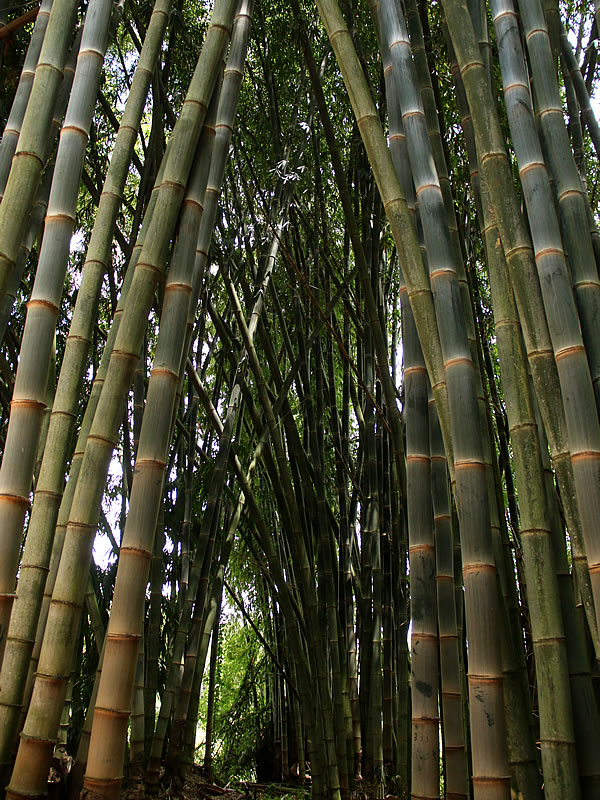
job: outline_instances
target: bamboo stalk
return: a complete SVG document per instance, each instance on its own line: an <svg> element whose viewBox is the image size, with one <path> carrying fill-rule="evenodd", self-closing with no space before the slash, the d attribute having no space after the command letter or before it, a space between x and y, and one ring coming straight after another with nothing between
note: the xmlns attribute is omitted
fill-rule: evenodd
<svg viewBox="0 0 600 800"><path fill-rule="evenodd" d="M600 600L600 571L593 566L600 560L600 538L596 536L597 527L593 521L597 518L596 508L600 508L600 482L594 477L600 468L600 434L591 379L578 325L577 315L566 270L561 265L560 250L547 249L548 241L545 235L557 236L551 228L534 239L541 287L560 383L562 388L571 459L596 606ZM518 275L510 256L528 244L512 183L512 179L497 118L488 87L483 77L483 65L475 48L474 37L468 11L461 0L446 0L445 7L450 33L458 58L473 118L480 160L485 173L504 249L508 256L520 316L526 339L538 328L543 317L536 315L534 321L531 312L531 302L540 294L531 282L526 295L522 281L525 271ZM547 388L541 375L535 376L539 365L529 356L540 402L548 403ZM544 411L544 422L551 428L561 419L547 407ZM538 216L539 206L531 212L534 220ZM529 273L530 265L524 262L523 266Z"/></svg>
<svg viewBox="0 0 600 800"><path fill-rule="evenodd" d="M47 137L63 75L63 71L72 37L77 7L77 0L56 0L52 6L36 69L30 96L27 105L12 166L7 180L0 211L0 299L5 294L25 230L25 226L37 191L46 155Z"/></svg>
<svg viewBox="0 0 600 800"><path fill-rule="evenodd" d="M2 706L5 696L10 707L20 703L19 691L10 680L24 680L40 610L54 533L62 496L65 468L69 454L79 399L79 390L87 362L101 285L108 262L117 212L148 89L153 63L162 40L168 16L169 0L158 0L152 15L117 137L93 229L66 346L51 416L46 449L36 489L23 558L25 570L22 565L18 590L27 600L27 609L20 612L17 598L8 637L14 639L22 649L25 642L31 642L20 657L21 665L12 665L12 679L4 674L0 693L0 722L2 718ZM12 727L6 720L0 726L4 737Z"/></svg>
<svg viewBox="0 0 600 800"><path fill-rule="evenodd" d="M145 406L128 514L122 540L108 631L103 674L99 688L84 787L106 797L117 796L121 786L123 761L143 614L146 586L162 493L163 479L171 433L171 427L192 288L193 256L195 250L214 136L214 116L207 120L184 202L177 240L165 288L159 335Z"/></svg>
<svg viewBox="0 0 600 800"><path fill-rule="evenodd" d="M23 65L9 116L3 131L0 143L0 199L3 196L11 166L13 156L15 152L24 116L31 93L35 72L47 27L53 0L43 0L40 6Z"/></svg>
<svg viewBox="0 0 600 800"><path fill-rule="evenodd" d="M124 397L129 388L143 339L148 313L158 280L162 274L169 241L174 229L207 107L217 76L216 67L220 62L227 41L234 11L234 0L226 0L216 6L183 108L170 140L163 174L147 236L135 269L105 381L87 443L80 472L86 479L77 481L66 536L40 658L40 666L11 783L9 797L19 797L38 786L47 764L48 750L44 742L51 738L56 724L55 708L64 690L63 662L72 645L73 619L83 598L82 581L74 579L83 564L88 563L106 476L121 416ZM57 640L64 643L62 648L55 645ZM30 756L34 747L37 757Z"/></svg>
<svg viewBox="0 0 600 800"><path fill-rule="evenodd" d="M454 311L461 303L441 190L435 170L408 37L401 15L388 1L379 6L382 31L386 34L400 102L410 162L419 203L423 210L421 217L445 367L454 453L457 505L461 526L467 631L469 642L469 684L473 786L476 797L509 795L508 767L504 737L502 690L502 670L498 631L488 622L483 625L483 616L488 613L493 615L497 605L496 572L486 485L485 464L478 409L474 367L470 354L463 315ZM490 713L496 724L491 728L485 719ZM467 412L466 403L474 404ZM481 702L473 702L476 695Z"/></svg>
<svg viewBox="0 0 600 800"><path fill-rule="evenodd" d="M70 240L74 225L80 176L92 117L98 80L107 42L113 4L108 0L98 0L88 9L70 98L57 154L35 281L28 306L11 406L11 412L0 472L0 516L3 520L2 531L3 572L0 577L0 593L8 594L13 588L26 508L31 487L44 409L46 381L68 260ZM1 607L0 628L7 629L12 604L6 598Z"/></svg>

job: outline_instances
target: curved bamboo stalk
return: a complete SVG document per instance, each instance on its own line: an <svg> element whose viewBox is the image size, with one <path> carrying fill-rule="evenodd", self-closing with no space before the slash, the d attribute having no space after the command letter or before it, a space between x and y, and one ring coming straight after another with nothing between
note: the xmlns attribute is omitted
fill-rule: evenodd
<svg viewBox="0 0 600 800"><path fill-rule="evenodd" d="M461 525L467 632L469 643L469 687L474 796L507 796L509 792L508 766L504 736L504 712L502 694L502 670L499 633L489 621L483 626L481 614L494 614L498 603L495 564L487 492L483 446L477 403L474 366L470 354L463 314L455 313L461 302L441 190L435 169L408 37L401 14L390 2L382 2L379 8L382 30L386 35L399 96L410 162L420 209L446 375L454 452L457 506ZM494 727L487 724L490 716L494 719Z"/></svg>
<svg viewBox="0 0 600 800"><path fill-rule="evenodd" d="M572 542L574 567L583 596L585 609L597 656L599 649L594 606L586 557L582 552L581 522L577 505L575 485L567 441L567 429L558 372L554 360L551 343L531 246L518 210L507 208L512 199L507 178L501 183L492 176L495 188L494 202L503 214L503 236L512 236L512 247L498 263L501 284L512 284L536 395L548 439ZM491 195L487 188L486 174L479 175L479 162L475 140L473 117L483 126L477 105L473 116L469 109L462 79L451 42L449 42L450 55L461 117L470 165L471 178L482 223L483 236L488 243L488 259L496 253L496 240L500 236ZM490 121L495 115L495 106L486 107L484 118ZM488 150L483 166L488 170L494 156L492 151ZM500 184L504 187L504 195L500 196ZM521 756L517 758L518 764L524 763Z"/></svg>
<svg viewBox="0 0 600 800"><path fill-rule="evenodd" d="M342 72L358 124L375 176L382 200L400 256L420 338L423 343L425 360L432 379L433 390L441 409L447 408L443 393L444 381L441 352L429 279L422 261L412 221L385 142L378 115L373 104L353 43L335 0L327 0L317 5ZM449 447L450 433L444 424L444 437Z"/></svg>
<svg viewBox="0 0 600 800"><path fill-rule="evenodd" d="M564 248L571 271L572 281L581 329L581 336L585 348L595 394L597 408L600 412L600 339L597 334L600 317L600 283L587 221L586 202L565 123L551 45L541 3L537 0L528 0L519 4L533 79L533 92L536 115L540 127L541 143L554 184L554 190L557 197ZM547 247L560 246L560 236L557 244L548 240L543 243ZM519 161L522 173L526 166L522 157ZM555 42L558 47L558 29Z"/></svg>
<svg viewBox="0 0 600 800"><path fill-rule="evenodd" d="M590 96L571 45L568 39L567 32L561 22L560 40L562 59L563 57L565 67L571 77L581 111L581 117L587 128L598 158L600 158L600 127L597 120L590 101Z"/></svg>
<svg viewBox="0 0 600 800"><path fill-rule="evenodd" d="M0 200L3 196L12 161L17 145L25 113L31 92L36 69L48 23L53 0L44 0L40 5L20 76L10 113L3 131L0 143Z"/></svg>
<svg viewBox="0 0 600 800"><path fill-rule="evenodd" d="M14 267L29 215L38 187L46 157L47 138L63 76L63 71L72 37L78 3L74 0L55 0L52 7L22 125L18 143L0 209L0 298L4 297Z"/></svg>
<svg viewBox="0 0 600 800"><path fill-rule="evenodd" d="M521 539L534 646L540 715L540 732L545 793L548 798L579 797L579 784L570 696L562 689L568 680L567 660L558 584L556 576L544 478L534 413L529 395L527 374L510 287L500 284L495 270L490 270L496 327L505 398L515 461L515 472L521 516ZM543 195L540 185L544 178L536 180L534 189L530 184L536 171L536 154L532 147L535 131L533 113L528 114L530 128L527 146L524 133L523 109L528 107L527 73L520 49L520 34L509 0L492 0L491 6L498 39L500 60L505 83L505 97L508 115L512 128L526 201L529 200L530 223L534 237L540 224L534 210L542 214L544 227L553 221L558 234L558 221L552 214L554 208L549 189ZM528 160L521 160L525 151L529 154Z"/></svg>
<svg viewBox="0 0 600 800"><path fill-rule="evenodd" d="M439 798L439 718L437 690L438 684L438 639L437 635L434 534L431 500L431 469L428 420L427 415L427 375L406 293L402 291L401 298L403 302L402 314L407 462L407 494L412 626L411 641L412 752L411 796L418 798Z"/></svg>
<svg viewBox="0 0 600 800"><path fill-rule="evenodd" d="M67 265L72 231L74 226L80 176L94 107L98 79L103 62L112 10L111 0L96 0L88 9L73 85L58 149L36 276L27 311L5 445L0 472L0 518L2 522L2 572L0 576L0 594L5 596L1 607L0 629L7 629L12 603L8 602L9 592L13 589L25 514L30 492L44 409L46 380Z"/></svg>
<svg viewBox="0 0 600 800"><path fill-rule="evenodd" d="M217 3L180 116L173 131L165 158L165 167L149 229L136 266L97 410L89 434L80 472L86 478L77 482L62 556L49 613L34 690L7 797L19 797L37 790L46 773L49 753L46 742L52 738L58 721L56 715L64 690L64 662L73 645L74 622L83 598L84 587L79 578L83 566L88 564L105 481L122 413L122 406L133 376L157 282L163 273L170 239L173 233L207 108L217 77L217 68L228 40L234 11L234 0L224 0Z"/></svg>
<svg viewBox="0 0 600 800"><path fill-rule="evenodd" d="M430 400L429 415L431 465L431 483L434 523L438 629L440 656L441 697L445 770L445 790L447 800L463 800L469 797L467 756L465 746L464 714L466 710L459 653L460 643L458 634L454 578L453 537L446 457L435 404Z"/></svg>
<svg viewBox="0 0 600 800"><path fill-rule="evenodd" d="M214 118L209 112L184 201L177 241L166 283L157 345L143 417L128 514L122 539L114 593L106 639L106 651L94 716L84 788L102 797L118 797L121 787L123 763L142 625L146 586L162 491L165 466L172 432L171 427L191 296L196 244L214 136Z"/></svg>
<svg viewBox="0 0 600 800"><path fill-rule="evenodd" d="M23 689L14 684L25 680L40 610L55 528L62 496L65 468L69 454L79 399L79 390L87 361L97 310L100 289L110 255L113 230L148 89L153 67L164 33L171 0L157 0L150 22L117 137L95 220L66 346L51 416L46 448L36 488L12 618L8 633L9 647L16 647L22 651L18 657L13 653L10 672L3 675L0 693L0 744L13 728L3 716L8 708L16 708L21 702ZM20 610L18 594L28 599L26 608ZM0 763L4 748L0 745Z"/></svg>
<svg viewBox="0 0 600 800"><path fill-rule="evenodd" d="M563 396L571 459L596 608L600 602L600 552L600 542L596 522L600 512L600 429L586 354L583 346L569 278L561 264L560 251L546 249L548 242L545 234L534 239L542 292ZM458 58L473 119L480 160L486 176L502 242L508 257L527 243L502 136L491 95L483 76L483 65L476 48L472 26L466 5L460 0L443 0L450 33ZM538 291L531 282L526 296L521 279L510 262L511 274L525 336L537 329L531 318L531 300L536 298ZM536 391L541 399L547 400L543 377L537 375ZM561 418L549 412L543 422L552 426ZM534 376L539 365L530 359ZM539 207L531 212L534 220L538 214ZM551 228L547 235L556 236Z"/></svg>

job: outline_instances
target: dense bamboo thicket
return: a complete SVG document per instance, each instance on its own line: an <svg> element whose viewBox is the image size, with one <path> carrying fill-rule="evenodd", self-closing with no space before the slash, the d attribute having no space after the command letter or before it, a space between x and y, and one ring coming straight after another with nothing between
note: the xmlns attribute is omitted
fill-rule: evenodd
<svg viewBox="0 0 600 800"><path fill-rule="evenodd" d="M591 5L543 0L316 0L214 0L213 5L192 0L43 0L40 6L0 4L0 449L0 795L13 800L46 796L51 772L69 798L117 799L126 784L149 797L180 790L192 764L211 782L239 779L307 786L315 800L394 796L419 800L600 800L600 233L600 129L595 115L600 24Z"/></svg>

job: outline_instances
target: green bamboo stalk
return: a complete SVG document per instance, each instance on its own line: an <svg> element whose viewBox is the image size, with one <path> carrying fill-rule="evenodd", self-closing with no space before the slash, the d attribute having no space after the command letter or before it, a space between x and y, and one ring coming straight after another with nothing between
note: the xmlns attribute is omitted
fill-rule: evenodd
<svg viewBox="0 0 600 800"><path fill-rule="evenodd" d="M547 249L548 242L545 234L534 240L541 287L560 381L564 397L570 400L564 404L573 471L596 605L600 594L600 571L593 569L600 558L600 545L593 520L597 519L596 507L600 507L600 483L594 476L600 467L600 434L592 384L582 342L568 275L561 265L561 250ZM532 314L532 300L536 303L539 291L529 277L531 265L528 258L523 259L519 276L512 257L519 249L524 256L529 244L512 184L512 178L494 105L483 75L483 65L477 52L468 11L461 0L446 0L445 8L451 37L457 54L473 119L480 159L487 181L504 249L507 254L520 316L526 340L538 329L543 316ZM530 357L537 395L545 405L549 399L544 377L535 374L540 366ZM544 410L544 423L551 431L560 419L548 406ZM541 218L539 204L531 211L531 219ZM528 280L527 294L523 285L523 276ZM556 236L556 231L549 229L547 235Z"/></svg>
<svg viewBox="0 0 600 800"><path fill-rule="evenodd" d="M565 633L576 747L582 797L594 800L600 796L600 768L595 754L596 744L600 739L600 717L597 700L594 694L590 672L590 660L586 644L582 618L576 609L573 587L564 534L559 514L553 473L548 455L548 446L537 408L536 407L537 431L539 436L552 536L564 629Z"/></svg>
<svg viewBox="0 0 600 800"><path fill-rule="evenodd" d="M33 243L31 238L36 220L45 214L45 208L36 203L28 220L29 226L28 235L19 247L15 269L8 283L6 293L2 301L3 326L7 325L16 293L25 267L29 249ZM50 132L46 134L46 155L53 142L69 98L81 36L80 28L70 51L54 112ZM5 595L0 594L0 665L8 632L7 629L14 599L12 592ZM47 169L47 177L38 195L41 200L48 197L54 174L54 164ZM19 502L12 509L13 535L18 535L20 544L23 520L21 520L18 534L14 533L14 524L24 512L18 509ZM14 549L10 542L10 521L7 532L9 549ZM28 483L25 494L29 494L32 486ZM3 578L14 586L6 574ZM1 628L6 621L6 628ZM0 538L4 539L4 533Z"/></svg>
<svg viewBox="0 0 600 800"><path fill-rule="evenodd" d="M587 128L595 150L597 157L600 157L600 128L590 102L590 96L571 45L568 39L567 32L561 22L560 42L562 59L563 58L565 67L571 77L581 111L581 117Z"/></svg>
<svg viewBox="0 0 600 800"><path fill-rule="evenodd" d="M438 684L438 648L436 604L434 527L431 500L431 468L428 419L427 414L427 375L406 292L401 293L402 307L402 328L407 448L407 495L412 627L411 644L412 750L411 795L418 798L435 798L439 796L439 718L437 690Z"/></svg>
<svg viewBox="0 0 600 800"><path fill-rule="evenodd" d="M401 106L410 162L420 208L424 209L421 216L447 381L455 467L457 504L461 524L467 631L469 642L469 686L474 796L500 796L509 792L508 766L504 738L502 691L502 672L499 633L489 622L482 624L483 608L493 615L497 605L496 571L487 495L485 461L477 404L474 366L470 354L463 315L452 312L461 303L441 190L435 170L408 37L401 14L387 1L379 6L381 29L386 33ZM490 713L495 720L493 728L485 720ZM468 412L465 407L466 402L474 404ZM475 696L482 699L480 703L474 703Z"/></svg>
<svg viewBox="0 0 600 800"><path fill-rule="evenodd" d="M3 131L0 143L0 199L3 196L22 125L33 84L36 69L48 23L53 0L43 0L39 8L31 37L26 54L9 116Z"/></svg>
<svg viewBox="0 0 600 800"><path fill-rule="evenodd" d="M28 259L32 248L42 230L43 223L47 208L54 168L54 161L46 168L39 191L33 206L29 221L29 227L20 247L14 270L5 295L0 305L0 343L4 340L10 317L20 284L26 269Z"/></svg>
<svg viewBox="0 0 600 800"><path fill-rule="evenodd" d="M590 491L589 481L596 470L600 469L600 428L597 415L590 408L590 389L593 384L585 360L587 345L582 340L574 303L569 302L572 295L565 286L567 304L557 300L555 293L558 286L567 284L569 277L561 245L559 226L554 211L554 205L545 171L533 166L543 161L535 129L533 111L518 84L524 68L522 54L519 60L503 65L504 71L511 69L506 78L507 109L512 127L525 198L528 208L541 285L563 394L571 455L582 525L596 605L599 601L600 575L595 579L594 565L600 557L600 538L596 536L596 527L591 525L591 514L600 500L600 493L597 488ZM585 209L579 208L582 197L579 193L575 209L583 213L578 226L586 219ZM539 46L546 55L544 44L549 47L547 39L535 39L535 48ZM569 244L569 257L578 260L580 253L571 250ZM563 187L561 195L566 202L572 202L563 194L568 190ZM574 279L578 280L575 266L572 262ZM587 323L582 318L582 328L585 333ZM498 6L498 13L505 11L505 6ZM594 272L596 265L591 254ZM556 114L548 113L556 121ZM514 13L509 5L508 13Z"/></svg>
<svg viewBox="0 0 600 800"><path fill-rule="evenodd" d="M526 233L518 210L513 207L511 213L499 195L494 194L494 202L504 214L504 234L513 236L513 246L497 264L504 284L512 283L537 399L548 437L552 458L556 471L565 513L572 539L573 562L583 594L586 613L598 656L598 637L586 556L581 551L581 525L567 440L567 431L559 378L555 363L530 241ZM479 175L479 165L472 114L468 107L462 79L451 42L449 42L450 55L462 124L466 142L472 183L475 193L484 238L488 243L488 259L497 253L496 241L500 236L485 174ZM485 119L491 120L495 113L495 106L486 107ZM480 125L484 124L478 115L479 107L475 106L475 117ZM493 156L491 151L487 151L486 170ZM508 202L508 188L507 178L502 180ZM493 177L493 185L498 187L498 181Z"/></svg>
<svg viewBox="0 0 600 800"><path fill-rule="evenodd" d="M52 6L38 61L29 99L25 113L14 158L0 207L0 299L5 294L25 230L25 226L37 191L46 157L47 138L63 76L63 71L71 42L78 3L74 0L56 0Z"/></svg>
<svg viewBox="0 0 600 800"><path fill-rule="evenodd" d="M468 772L465 745L463 684L461 677L459 652L460 642L458 634L454 582L453 538L447 467L441 432L434 403L430 401L429 413L431 467L431 485L434 521L438 630L440 652L441 694L445 772L445 790L447 800L456 800L469 797Z"/></svg>
<svg viewBox="0 0 600 800"><path fill-rule="evenodd" d="M143 631L140 640L135 673L131 717L130 751L129 766L130 772L142 772L144 763L144 722L145 718L144 709L144 666L145 662L144 649L144 638Z"/></svg>
<svg viewBox="0 0 600 800"><path fill-rule="evenodd" d="M56 724L55 709L64 690L62 662L73 643L73 619L82 600L83 588L75 577L89 559L105 481L121 416L124 399L129 388L142 343L149 310L158 280L163 273L169 241L173 233L208 104L217 76L217 68L227 43L234 10L233 0L217 4L181 113L171 137L155 208L134 274L95 417L90 430L80 472L86 479L77 483L59 569L40 658L40 666L25 727L26 736L21 739L9 794L16 797L32 791L32 786L39 786L46 769L47 748L40 743L51 738ZM62 648L56 646L56 640L63 642ZM37 755L31 758L32 747Z"/></svg>
<svg viewBox="0 0 600 800"><path fill-rule="evenodd" d="M381 197L398 249L405 272L410 301L413 306L420 340L424 343L424 354L429 372L433 377L434 393L442 408L446 407L442 392L444 381L441 354L429 279L422 261L412 222L386 146L378 116L373 104L350 36L335 2L327 0L318 7L342 70L358 124L374 172ZM449 444L449 432L445 427L444 436Z"/></svg>
<svg viewBox="0 0 600 800"><path fill-rule="evenodd" d="M583 191L566 128L550 40L539 0L528 0L519 4L533 79L533 94L536 113L540 128L541 143L554 184L554 189L557 197L564 248L571 271L576 304L579 314L583 343L585 347L596 398L596 405L600 410L600 341L596 335L600 316L600 284L589 229L586 224L587 216ZM545 241L546 246L555 247L555 242ZM521 158L521 170L526 165ZM556 246L560 247L560 237Z"/></svg>
<svg viewBox="0 0 600 800"><path fill-rule="evenodd" d="M70 241L74 225L80 176L94 107L97 84L108 39L108 30L112 12L111 0L99 0L89 6L71 95L59 144L35 280L27 311L5 445L0 472L0 517L3 521L2 532L3 571L0 577L0 593L6 594L13 589L28 495L30 491L45 404L45 388L56 324L68 260ZM1 606L0 628L7 629L12 604L5 602Z"/></svg>
<svg viewBox="0 0 600 800"><path fill-rule="evenodd" d="M165 287L157 348L147 394L127 518L121 544L119 562L106 640L106 650L103 672L99 687L84 787L104 797L113 797L120 791L123 763L143 618L146 586L162 493L164 474L172 430L172 423L191 296L196 244L214 138L214 118L209 113L184 201L177 239Z"/></svg>
<svg viewBox="0 0 600 800"><path fill-rule="evenodd" d="M55 583L65 538L68 520L85 450L86 443L97 407L98 401L105 381L110 359L123 314L125 303L153 212L159 187L156 186L151 196L141 230L131 256L112 324L90 394L71 461L71 467L68 481L61 500L56 521L56 530L52 544L47 577L44 585L42 576L43 596L27 680L27 687L24 694L23 705L26 711L29 705L33 683L33 675L37 670L48 614L49 607ZM160 184L162 173L161 169L156 182ZM42 551L39 555L41 560L45 558ZM48 562L44 560L42 564L42 573L44 565ZM54 525L54 514L50 517Z"/></svg>
<svg viewBox="0 0 600 800"><path fill-rule="evenodd" d="M570 696L563 689L568 680L567 658L547 505L545 485L534 412L529 396L527 371L519 337L516 310L509 287L498 282L498 275L490 269L497 337L506 406L510 429L521 518L521 539L535 654L545 795L554 798L580 796ZM522 130L523 109L529 102L526 68L520 50L520 34L509 0L492 0L491 7L499 45L500 62L505 82L504 92L509 120L513 127L517 157L523 156L525 144L518 135ZM526 201L535 158L529 142L529 160L519 160ZM553 204L548 190L544 216L544 227L552 218ZM535 188L535 206L539 209L542 204L539 182ZM535 222L529 200L530 222L535 237ZM529 117L532 127L534 123L531 112ZM517 114L521 124L517 130Z"/></svg>
<svg viewBox="0 0 600 800"><path fill-rule="evenodd" d="M164 33L170 4L169 0L159 0L153 12L117 137L95 221L65 350L48 432L48 443L37 484L24 553L24 564L31 569L21 569L18 591L27 599L27 609L20 611L17 599L8 636L23 651L18 662L12 662L12 679L5 673L0 692L0 720L4 720L2 706L5 696L10 707L21 702L20 691L12 682L24 680L40 610L54 533L62 496L65 468L69 454L79 399L79 389L86 366L97 310L100 289L110 255L113 230L148 89L153 64ZM4 737L13 727L4 721L2 727ZM94 395L101 384L96 383ZM95 408L93 403L87 419ZM67 490L74 491L74 484Z"/></svg>

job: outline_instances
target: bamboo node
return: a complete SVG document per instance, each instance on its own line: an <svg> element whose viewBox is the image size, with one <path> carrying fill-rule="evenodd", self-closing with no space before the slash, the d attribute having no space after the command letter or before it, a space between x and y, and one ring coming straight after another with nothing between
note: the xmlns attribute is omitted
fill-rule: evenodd
<svg viewBox="0 0 600 800"><path fill-rule="evenodd" d="M121 546L119 550L121 558L124 553L128 554L136 558L140 558L147 561L150 561L152 557L152 552L138 547L127 547ZM118 634L110 634L110 638L114 638Z"/></svg>
<svg viewBox="0 0 600 800"><path fill-rule="evenodd" d="M102 716L124 719L129 719L130 710L126 709L112 709L96 705L94 711L94 715L98 714Z"/></svg>
<svg viewBox="0 0 600 800"><path fill-rule="evenodd" d="M58 605L78 609L82 608L82 604L77 602L59 599L52 597L50 601L51 605ZM69 675L70 677L70 672Z"/></svg>
<svg viewBox="0 0 600 800"><path fill-rule="evenodd" d="M496 573L496 568L495 564L491 563L487 563L481 562L482 563L467 564L463 564L462 569L463 576L466 574L481 572L488 572L495 575Z"/></svg>
<svg viewBox="0 0 600 800"><path fill-rule="evenodd" d="M428 454L407 454L406 458L407 462L419 462L423 463L430 464L430 458Z"/></svg>
<svg viewBox="0 0 600 800"><path fill-rule="evenodd" d="M463 77L471 69L478 68L482 69L484 65L482 61L478 59L474 59L471 61L466 63L459 69L460 73Z"/></svg>
<svg viewBox="0 0 600 800"><path fill-rule="evenodd" d="M577 198L583 198L583 192L575 188L569 188L558 194L559 203L564 199L568 198L569 196L573 196Z"/></svg>
<svg viewBox="0 0 600 800"><path fill-rule="evenodd" d="M557 256L564 259L564 252L562 249L554 247L548 247L543 249L536 252L535 257L536 261L540 260L548 256Z"/></svg>
<svg viewBox="0 0 600 800"><path fill-rule="evenodd" d="M156 367L152 369L150 374L152 378L154 376L161 377L166 377L170 379L177 384L178 380L178 373L171 369L167 367Z"/></svg>
<svg viewBox="0 0 600 800"><path fill-rule="evenodd" d="M19 505L25 509L29 507L30 503L28 498L22 496L9 494L10 493L0 493L0 502L2 501L12 503L16 505Z"/></svg>
<svg viewBox="0 0 600 800"><path fill-rule="evenodd" d="M43 161L37 153L30 151L21 150L16 152L15 153L14 158L18 158L22 156L29 157L33 158L39 162L42 169L44 165Z"/></svg>
<svg viewBox="0 0 600 800"><path fill-rule="evenodd" d="M112 450L116 446L116 442L109 438L100 434L94 434L90 433L88 436L88 442L92 440L97 441L110 446ZM113 351L113 355L114 353L117 351ZM90 525L85 527L91 527Z"/></svg>
<svg viewBox="0 0 600 800"><path fill-rule="evenodd" d="M58 306L54 303L50 301L40 298L32 298L27 302L26 306L27 310L37 307L48 308L54 313L58 313ZM46 216L46 221L48 218Z"/></svg>
<svg viewBox="0 0 600 800"><path fill-rule="evenodd" d="M522 177L532 170L542 169L546 172L545 164L541 161L531 161L519 169L519 175Z"/></svg>
<svg viewBox="0 0 600 800"><path fill-rule="evenodd" d="M466 366L473 367L473 363L470 356L457 356L459 357L450 358L444 362L444 369L462 364Z"/></svg>

